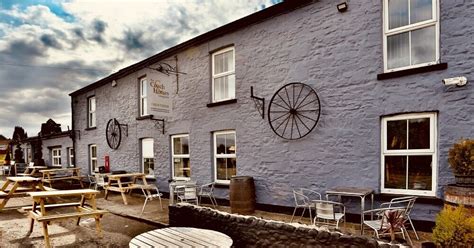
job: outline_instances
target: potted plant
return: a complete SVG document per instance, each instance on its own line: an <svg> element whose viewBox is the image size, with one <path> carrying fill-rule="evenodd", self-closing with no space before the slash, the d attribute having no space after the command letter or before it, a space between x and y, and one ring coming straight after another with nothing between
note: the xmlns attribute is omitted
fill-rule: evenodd
<svg viewBox="0 0 474 248"><path fill-rule="evenodd" d="M448 161L453 171L455 176L456 184L460 186L474 186L474 139L461 139L459 142L455 143L453 147L449 150L449 154Z"/></svg>

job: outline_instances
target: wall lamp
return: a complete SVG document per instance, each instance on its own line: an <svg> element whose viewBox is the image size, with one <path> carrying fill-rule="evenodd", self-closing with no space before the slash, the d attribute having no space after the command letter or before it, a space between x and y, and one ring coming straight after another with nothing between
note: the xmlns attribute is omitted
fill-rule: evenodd
<svg viewBox="0 0 474 248"><path fill-rule="evenodd" d="M344 2L337 5L337 7L338 11L342 13L343 12L345 12L348 8L347 2Z"/></svg>

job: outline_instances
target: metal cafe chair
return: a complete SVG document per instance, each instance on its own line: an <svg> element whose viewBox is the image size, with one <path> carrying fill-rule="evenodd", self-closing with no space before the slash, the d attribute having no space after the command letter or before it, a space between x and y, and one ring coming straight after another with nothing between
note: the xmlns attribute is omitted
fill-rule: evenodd
<svg viewBox="0 0 474 248"><path fill-rule="evenodd" d="M161 197L162 195L159 191L158 187L155 185L142 185L141 187L142 193L143 193L145 197L145 201L143 206L142 209L141 214L143 214L146 204L154 199L158 198L160 203L160 207L162 211L163 209Z"/></svg>
<svg viewBox="0 0 474 248"><path fill-rule="evenodd" d="M175 187L178 199L182 202L193 202L197 205L199 205L199 201L197 193L197 186L193 185L180 185Z"/></svg>
<svg viewBox="0 0 474 248"><path fill-rule="evenodd" d="M293 190L293 194L295 202L295 207L290 222L293 222L294 217L296 213L297 209L302 208L303 210L302 215L301 213L300 220L301 220L307 208L308 209L311 223L312 223L313 220L312 215L312 210L314 207L309 198L302 193L297 191Z"/></svg>
<svg viewBox="0 0 474 248"><path fill-rule="evenodd" d="M412 221L410 217L411 212L414 206L417 197L413 196L406 196L402 197L393 198L390 202L382 203L380 208L385 207L405 207L408 209L407 210L404 217L408 220L408 222L413 230L415 235L416 239L419 240L419 237L414 226Z"/></svg>
<svg viewBox="0 0 474 248"><path fill-rule="evenodd" d="M399 231L393 230L396 233L401 233L405 240L405 233L407 234L408 240L411 245L412 241L406 229L405 224L407 220L406 216L407 208L406 206L404 207L388 207L375 209L364 211L364 218L363 222L364 226L367 226L373 230L377 238L383 235L390 235L390 231L392 228L399 229ZM365 216L370 214L377 219L365 220Z"/></svg>
<svg viewBox="0 0 474 248"><path fill-rule="evenodd" d="M211 182L213 183L209 183L201 185L200 188L198 195L199 197L199 202L202 202L202 197L208 197L210 200L214 208L216 208L218 205L213 193L214 191L214 187L215 183Z"/></svg>
<svg viewBox="0 0 474 248"><path fill-rule="evenodd" d="M315 217L313 222L314 226L318 220L322 220L324 223L328 223L330 221L335 221L336 223L335 224L337 229L339 228L339 224L341 220L345 222L345 207L342 203L324 200L313 200L312 202L314 203L315 209Z"/></svg>
<svg viewBox="0 0 474 248"><path fill-rule="evenodd" d="M88 175L89 184L89 188L92 189L98 190L97 189L97 184L96 177L93 175Z"/></svg>

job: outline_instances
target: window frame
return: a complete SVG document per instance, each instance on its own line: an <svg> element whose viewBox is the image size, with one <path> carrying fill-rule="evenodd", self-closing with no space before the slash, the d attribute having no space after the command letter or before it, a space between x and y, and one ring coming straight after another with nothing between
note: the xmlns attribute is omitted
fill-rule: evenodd
<svg viewBox="0 0 474 248"><path fill-rule="evenodd" d="M440 9L440 5L438 0L432 0L432 19L391 29L389 29L389 25L388 0L383 0L383 49L384 71L386 73L422 67L431 65L440 64L440 22L439 17ZM435 59L434 61L411 65L412 56L411 55L411 33L409 33L409 53L410 65L396 68L388 69L388 52L387 41L388 37L394 35L407 32L418 30L424 28L429 27L434 25L435 29ZM410 7L408 10L410 16ZM410 0L408 0L408 4L410 4Z"/></svg>
<svg viewBox="0 0 474 248"><path fill-rule="evenodd" d="M211 70L212 78L212 87L211 98L212 98L211 102L214 103L226 101L236 99L236 83L235 81L234 87L235 87L234 92L234 97L225 98L217 100L215 100L215 80L216 78L226 76L233 75L235 76L235 55L236 55L234 46L230 46L225 48L212 52L211 57L211 62L212 72ZM233 53L233 57L234 61L232 70L218 74L215 74L215 56L228 52L228 51L232 51ZM236 79L234 80L237 81Z"/></svg>
<svg viewBox="0 0 474 248"><path fill-rule="evenodd" d="M93 128L97 126L96 109L97 111L97 101L95 96L89 96L87 102L88 100L87 107L87 127L89 128ZM92 99L94 102L94 108L92 111Z"/></svg>
<svg viewBox="0 0 474 248"><path fill-rule="evenodd" d="M144 142L147 140L151 140L153 148L152 146L153 155L152 160L153 158L153 164L155 165L155 152L154 147L155 145L154 138L150 137L140 138L140 144L141 152L140 156L141 170L144 174L145 172L145 159L151 157L145 157L143 153L144 153ZM154 173L152 174L145 174L145 177L148 178L155 178L155 168L157 168L154 165Z"/></svg>
<svg viewBox="0 0 474 248"><path fill-rule="evenodd" d="M191 169L190 152L190 135L188 134L178 134L176 135L171 135L171 170L172 176L171 174L172 179L179 180L184 180L188 181L191 180L191 177L175 177L174 158L188 158L190 162L190 166L189 171L190 169L190 175L192 171ZM174 138L180 138L183 137L188 137L188 154L175 154L174 151Z"/></svg>
<svg viewBox="0 0 474 248"><path fill-rule="evenodd" d="M149 115L147 105L148 107L148 102L147 93L149 89L148 85L148 81L146 76L142 76L144 77L139 78L139 116L141 117ZM144 81L146 86L146 91L144 95L143 92L143 85ZM145 100L145 105L144 103Z"/></svg>
<svg viewBox="0 0 474 248"><path fill-rule="evenodd" d="M92 174L95 174L96 172L94 167L93 169L93 161L96 161L96 166L98 170L99 165L98 164L98 151L97 144L90 144L89 147L89 166ZM96 157L93 157L92 154L92 148L95 147Z"/></svg>
<svg viewBox="0 0 474 248"><path fill-rule="evenodd" d="M230 184L230 180L221 180L217 179L217 159L220 158L235 158L237 161L237 146L236 131L234 130L228 130L226 131L221 131L213 132L213 156L214 182L218 183L219 184L229 185ZM234 134L235 146L235 150L236 150L234 154L217 154L217 136L220 135L225 135L227 134ZM236 176L237 174L237 167L236 169Z"/></svg>
<svg viewBox="0 0 474 248"><path fill-rule="evenodd" d="M438 156L437 117L437 113L429 112L424 113L413 113L382 117L381 120L381 158L380 171L381 179L380 183L381 187L381 193L427 196L436 196L437 189L438 169ZM432 161L431 190L396 189L390 188L385 188L385 156L398 156L432 155ZM419 119L422 118L429 118L430 124L430 149L420 149L390 150L387 149L387 121ZM409 133L407 129L407 143Z"/></svg>
<svg viewBox="0 0 474 248"><path fill-rule="evenodd" d="M54 167L62 167L61 154L61 148L59 147L54 147L56 148L51 148L51 165ZM55 159L59 159L58 160L59 163L55 163ZM56 156L55 153L55 152L57 152Z"/></svg>

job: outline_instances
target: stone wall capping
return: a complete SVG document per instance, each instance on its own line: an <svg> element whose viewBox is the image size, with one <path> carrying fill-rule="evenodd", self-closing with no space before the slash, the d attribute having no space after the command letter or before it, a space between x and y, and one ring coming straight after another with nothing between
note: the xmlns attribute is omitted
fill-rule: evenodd
<svg viewBox="0 0 474 248"><path fill-rule="evenodd" d="M337 247L341 246L346 247L408 247L403 244L388 245L387 242L369 237L347 234L337 231L330 230L325 226L320 227L316 226L296 223L288 223L281 221L269 220L253 216L249 216L229 213L207 207L203 207L184 203L179 203L175 206L170 206L169 213L170 226L184 226L216 230L224 233L230 236L233 240L236 247L296 247L301 246L324 247L332 246Z"/></svg>

